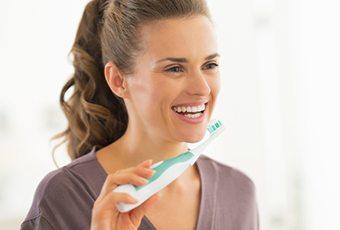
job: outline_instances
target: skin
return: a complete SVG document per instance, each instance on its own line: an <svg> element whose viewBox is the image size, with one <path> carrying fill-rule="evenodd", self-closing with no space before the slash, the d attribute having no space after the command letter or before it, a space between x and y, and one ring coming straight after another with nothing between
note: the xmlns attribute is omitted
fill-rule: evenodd
<svg viewBox="0 0 340 230"><path fill-rule="evenodd" d="M123 136L111 144L98 151L97 156L98 160L108 173L113 173L117 170L138 165L141 162L151 158L155 162L176 156L188 149L187 143L199 142L204 136L213 111L220 88L220 76L218 68L219 62L219 56L206 60L207 56L217 53L217 41L213 26L206 16L194 16L190 18L181 19L179 18L162 20L144 25L140 28L142 44L144 48L137 58L135 70L131 76L124 76L112 62L106 63L104 72L106 80L113 93L123 98L126 104L129 116L128 128ZM189 167L179 178L162 190L162 194L167 194L167 202L157 202L153 213L162 206L170 206L169 201L174 202L181 200L185 201L194 196L193 203L187 205L192 209L182 209L191 212L196 209L195 216L197 214L199 199L199 175L196 167ZM204 121L198 124L189 124L177 118L172 110L171 106L188 102L196 102L199 101L208 101L207 115ZM186 58L188 62L168 61L157 62L167 57ZM158 221L156 213L152 222Z"/></svg>

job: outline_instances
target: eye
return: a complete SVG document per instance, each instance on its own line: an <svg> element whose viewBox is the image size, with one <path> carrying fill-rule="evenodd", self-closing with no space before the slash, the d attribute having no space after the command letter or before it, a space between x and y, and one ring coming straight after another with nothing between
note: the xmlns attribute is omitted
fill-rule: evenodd
<svg viewBox="0 0 340 230"><path fill-rule="evenodd" d="M167 72L176 72L174 73L179 72L179 70L182 70L181 66L176 66L172 67L168 69L164 70Z"/></svg>
<svg viewBox="0 0 340 230"><path fill-rule="evenodd" d="M213 69L218 67L219 65L215 63L208 63L210 64L205 65L209 67L212 66L214 67L211 68L207 68L209 69Z"/></svg>

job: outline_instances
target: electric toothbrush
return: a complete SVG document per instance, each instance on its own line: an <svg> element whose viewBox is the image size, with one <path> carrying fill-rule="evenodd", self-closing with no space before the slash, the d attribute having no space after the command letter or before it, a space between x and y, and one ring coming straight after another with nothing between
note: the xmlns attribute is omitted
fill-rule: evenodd
<svg viewBox="0 0 340 230"><path fill-rule="evenodd" d="M151 167L155 172L152 177L148 179L148 183L144 185L139 186L128 184L120 185L113 190L113 192L122 192L127 193L131 196L137 200L137 202L132 204L128 203L119 202L116 206L119 211L124 213L129 211L137 207L150 197L165 187L181 175L188 167L193 165L204 150L225 128L220 120L213 119L209 124L207 128L210 134L207 140L206 140L201 144L196 147L185 152L175 157L158 162L152 165Z"/></svg>

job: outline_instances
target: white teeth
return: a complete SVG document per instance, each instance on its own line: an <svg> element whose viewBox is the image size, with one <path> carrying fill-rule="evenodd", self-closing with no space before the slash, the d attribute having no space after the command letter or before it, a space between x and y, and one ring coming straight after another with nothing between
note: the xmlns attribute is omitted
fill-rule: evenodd
<svg viewBox="0 0 340 230"><path fill-rule="evenodd" d="M184 116L191 118L196 118L202 116L202 114L201 113L198 113L194 114L185 114Z"/></svg>
<svg viewBox="0 0 340 230"><path fill-rule="evenodd" d="M178 112L200 112L205 110L205 104L201 104L203 105L195 106L190 106L186 107L182 106L183 107L174 107L174 110Z"/></svg>
<svg viewBox="0 0 340 230"><path fill-rule="evenodd" d="M193 107L191 112L195 112L200 111L200 106L196 107Z"/></svg>

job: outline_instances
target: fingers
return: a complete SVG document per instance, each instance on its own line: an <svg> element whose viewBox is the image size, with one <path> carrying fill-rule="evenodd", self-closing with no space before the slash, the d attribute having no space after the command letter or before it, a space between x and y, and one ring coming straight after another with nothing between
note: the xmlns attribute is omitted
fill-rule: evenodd
<svg viewBox="0 0 340 230"><path fill-rule="evenodd" d="M154 160L150 159L142 162L138 165L137 164L137 168L138 166L149 167L152 165L152 161Z"/></svg>
<svg viewBox="0 0 340 230"><path fill-rule="evenodd" d="M157 193L153 195L148 199L141 205L141 210L142 208L143 212L145 212L156 202L160 199L160 195L161 194Z"/></svg>
<svg viewBox="0 0 340 230"><path fill-rule="evenodd" d="M101 227L110 225L110 229L112 223L120 223L125 222L121 225L127 226L127 223L133 223L130 219L130 212L122 214L118 211L116 207L117 203L128 203L132 204L137 202L133 197L126 193L120 192L114 192L113 189L122 184L130 184L139 186L148 183L147 179L151 177L154 173L152 169L150 168L152 164L152 160L146 160L137 165L138 166L118 170L114 173L107 176L103 185L100 193L94 204L92 209L92 213L91 226L100 226L100 229L105 229ZM134 226L139 226L140 223L145 211L155 200L155 198L150 198L138 207L140 211L135 211L133 222L139 224L134 224Z"/></svg>
<svg viewBox="0 0 340 230"><path fill-rule="evenodd" d="M134 170L136 174L145 178L149 178L154 174L154 170L150 168L139 166L141 167L138 167Z"/></svg>
<svg viewBox="0 0 340 230"><path fill-rule="evenodd" d="M134 198L126 193L112 192L111 193L106 195L103 199L99 201L97 199L94 205L93 212L93 216L96 218L101 218L98 216L102 214L101 213L101 211L106 210L111 210L111 211L116 209L116 204L119 202L129 203L132 204L137 202ZM102 212L102 213L106 213L104 212Z"/></svg>
<svg viewBox="0 0 340 230"><path fill-rule="evenodd" d="M138 207L134 209L129 212L131 221L135 226L139 226L142 219L148 209L156 202L160 199L160 194L158 193L156 193L153 195L142 204Z"/></svg>
<svg viewBox="0 0 340 230"><path fill-rule="evenodd" d="M131 184L139 186L144 185L149 182L148 181L147 179L153 175L153 170L149 168L152 164L152 160L147 160L142 162L138 165L134 167L126 168L127 169L118 170L114 173L108 175L103 185L99 196L97 199L98 203L101 200L116 187L122 184Z"/></svg>

